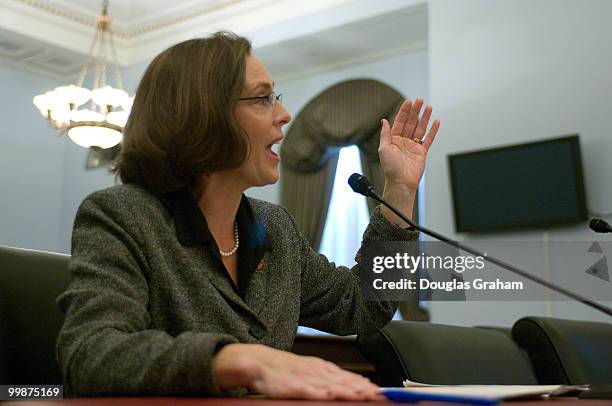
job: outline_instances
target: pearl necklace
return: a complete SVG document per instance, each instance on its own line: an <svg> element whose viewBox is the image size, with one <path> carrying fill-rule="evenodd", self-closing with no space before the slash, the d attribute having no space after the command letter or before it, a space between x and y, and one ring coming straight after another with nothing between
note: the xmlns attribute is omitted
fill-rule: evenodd
<svg viewBox="0 0 612 406"><path fill-rule="evenodd" d="M229 251L226 252L222 251L219 247L219 252L221 256L226 257L228 257L234 255L239 247L239 239L238 226L236 221L234 224L234 230L235 244L233 248Z"/></svg>

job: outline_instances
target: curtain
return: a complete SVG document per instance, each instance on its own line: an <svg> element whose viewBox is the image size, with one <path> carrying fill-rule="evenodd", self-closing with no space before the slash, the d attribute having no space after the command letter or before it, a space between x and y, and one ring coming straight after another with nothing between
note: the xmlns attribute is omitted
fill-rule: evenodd
<svg viewBox="0 0 612 406"><path fill-rule="evenodd" d="M299 228L315 250L319 248L330 202L339 154L337 152L330 156L318 171L300 172L285 171L282 176L282 204L292 213Z"/></svg>

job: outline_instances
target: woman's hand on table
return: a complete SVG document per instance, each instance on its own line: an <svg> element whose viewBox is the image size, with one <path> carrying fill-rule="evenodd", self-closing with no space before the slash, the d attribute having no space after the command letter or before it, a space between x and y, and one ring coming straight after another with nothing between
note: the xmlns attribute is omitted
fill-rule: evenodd
<svg viewBox="0 0 612 406"><path fill-rule="evenodd" d="M213 359L213 370L220 388L226 390L242 387L247 387L271 398L296 399L333 400L382 400L386 399L378 392L378 387L362 376L344 370L332 363L316 357L301 356L291 353L274 349L263 345L251 344L229 344L222 348Z"/></svg>

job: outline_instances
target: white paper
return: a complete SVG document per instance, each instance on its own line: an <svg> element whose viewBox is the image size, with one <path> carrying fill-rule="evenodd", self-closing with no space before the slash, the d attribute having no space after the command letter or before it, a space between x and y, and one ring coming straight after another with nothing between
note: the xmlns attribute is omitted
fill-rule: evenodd
<svg viewBox="0 0 612 406"><path fill-rule="evenodd" d="M478 397L494 399L506 399L532 396L553 394L558 395L568 391L584 390L587 388L581 387L558 385L438 385L415 382L406 379L403 383L405 390L416 393L442 394L449 395Z"/></svg>

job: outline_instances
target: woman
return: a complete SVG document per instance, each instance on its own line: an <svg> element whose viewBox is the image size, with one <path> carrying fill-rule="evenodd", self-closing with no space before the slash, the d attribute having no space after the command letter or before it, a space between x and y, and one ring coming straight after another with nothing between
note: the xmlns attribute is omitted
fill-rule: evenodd
<svg viewBox="0 0 612 406"><path fill-rule="evenodd" d="M70 287L57 301L67 317L58 339L58 356L67 393L74 396L94 395L193 394L213 395L246 393L245 388L271 397L325 399L377 399L377 387L364 378L342 370L327 361L286 353L291 347L299 323L340 335L376 330L391 318L396 308L395 303L364 301L359 286L358 265L351 270L335 266L310 248L283 207L243 196L247 188L275 183L279 176L279 157L271 148L283 139L282 127L292 119L274 91L274 83L262 63L250 53L250 42L233 34L221 32L207 38L190 40L173 46L156 57L146 71L136 93L117 168L123 184L91 194L81 205L74 223ZM424 168L426 154L440 125L436 120L424 139L432 107L427 106L419 122L422 101L405 101L392 126L383 119L379 152L386 179L384 197L407 215L411 214L415 193ZM409 240L417 237L400 219L383 208L374 211L363 240Z"/></svg>

